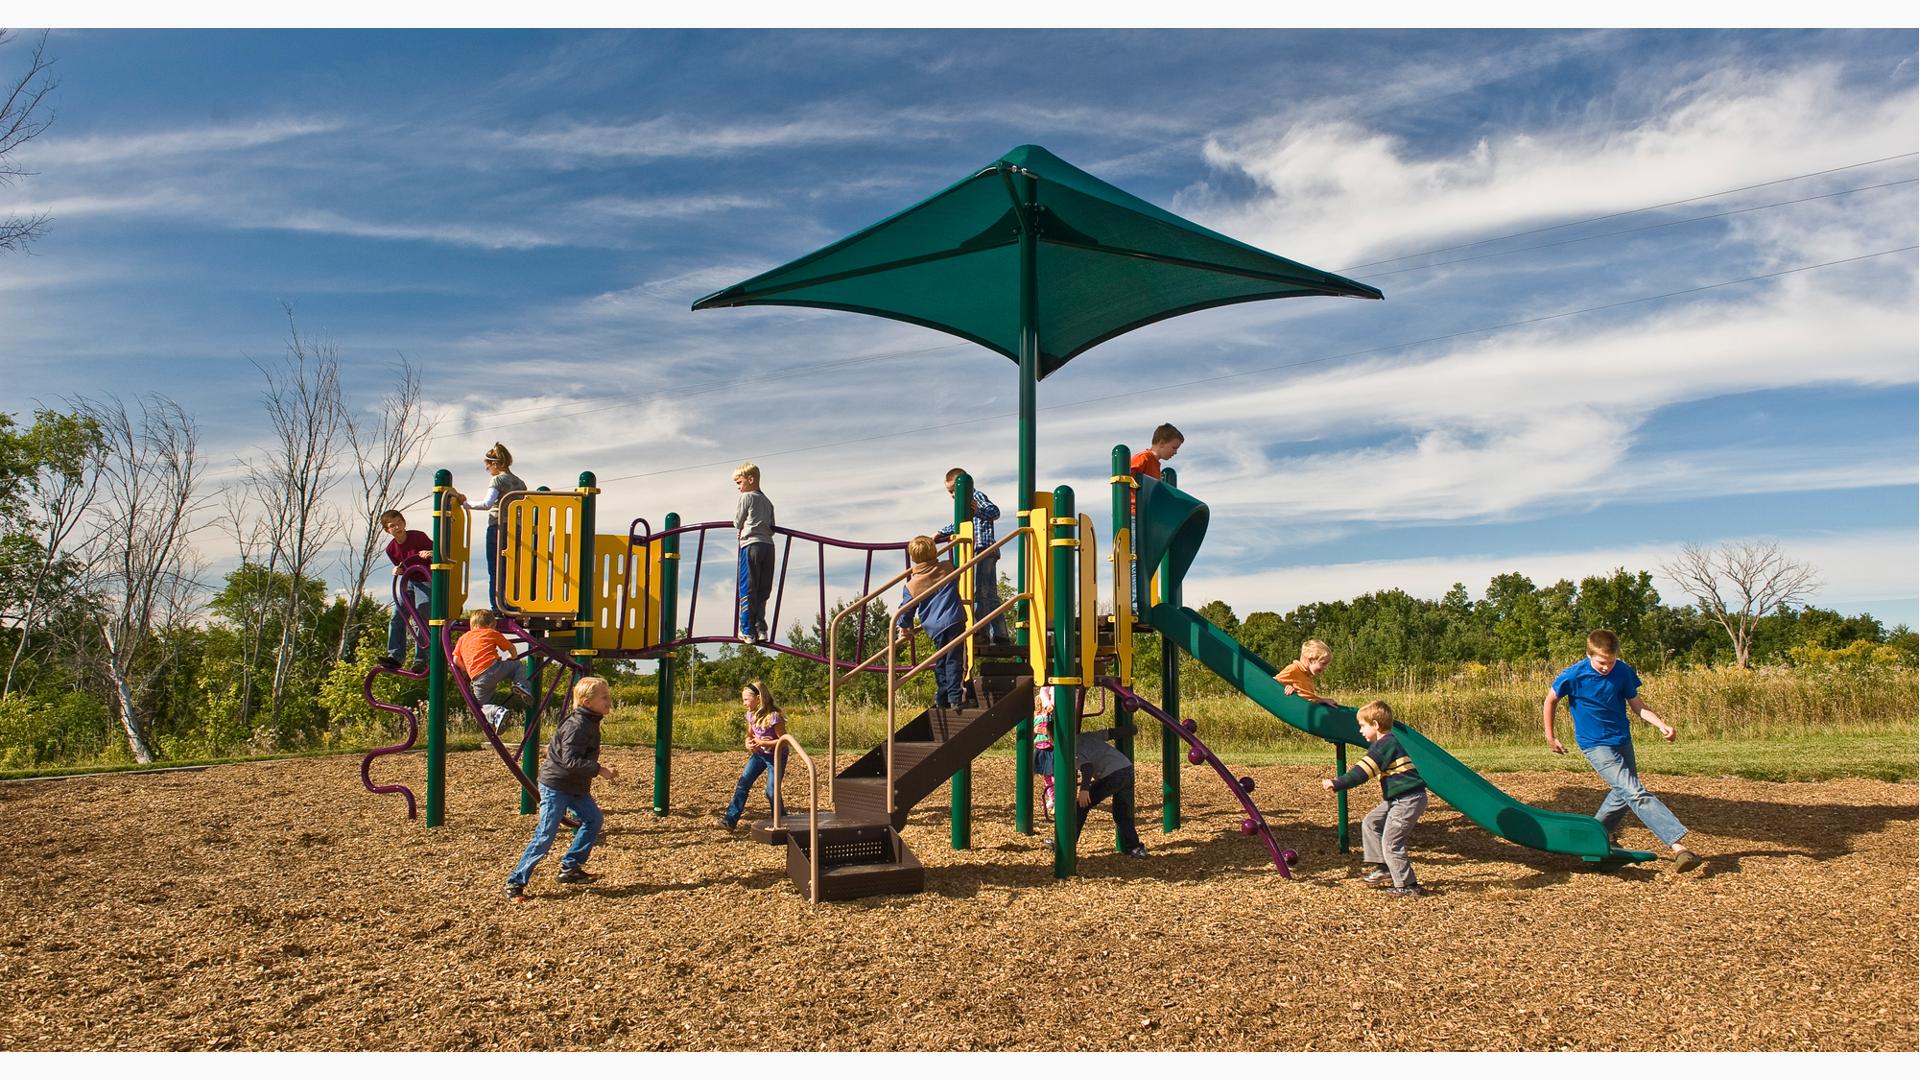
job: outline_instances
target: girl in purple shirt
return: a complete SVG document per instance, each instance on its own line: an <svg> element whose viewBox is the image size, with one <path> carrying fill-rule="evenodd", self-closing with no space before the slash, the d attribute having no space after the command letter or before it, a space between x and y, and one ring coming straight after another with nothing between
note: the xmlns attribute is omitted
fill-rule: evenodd
<svg viewBox="0 0 1920 1080"><path fill-rule="evenodd" d="M744 685L741 694L747 732L743 743L750 755L736 784L732 799L725 812L716 819L717 824L730 832L736 827L744 811L750 788L762 772L767 773L765 788L770 807L774 798L774 774L772 770L779 740L785 733L785 721L775 704L772 696L762 681L754 680ZM780 749L779 754L784 762L785 753Z"/></svg>

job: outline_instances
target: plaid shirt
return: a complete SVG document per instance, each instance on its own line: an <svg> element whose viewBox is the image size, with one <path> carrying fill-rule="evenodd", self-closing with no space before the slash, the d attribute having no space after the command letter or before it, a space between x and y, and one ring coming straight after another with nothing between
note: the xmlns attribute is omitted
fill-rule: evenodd
<svg viewBox="0 0 1920 1080"><path fill-rule="evenodd" d="M1001 515L1000 509L977 488L972 499L974 534L974 549L978 551L993 544L996 538L993 522ZM955 528L950 524L941 528L935 535L935 539L946 539L955 533Z"/></svg>

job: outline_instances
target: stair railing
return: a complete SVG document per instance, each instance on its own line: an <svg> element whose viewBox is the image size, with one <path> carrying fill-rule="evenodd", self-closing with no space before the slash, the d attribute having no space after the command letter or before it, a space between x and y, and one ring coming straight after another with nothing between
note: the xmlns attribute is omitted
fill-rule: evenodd
<svg viewBox="0 0 1920 1080"><path fill-rule="evenodd" d="M783 733L774 747L772 818L775 828L783 827L783 806L781 796L781 786L784 758L780 748L790 744L794 752L798 754L807 770L809 789L808 817L809 897L810 903L817 903L820 896L820 839L818 829L818 780L814 762L801 745L790 733Z"/></svg>
<svg viewBox="0 0 1920 1080"><path fill-rule="evenodd" d="M887 669L888 677L886 809L890 819L894 811L893 764L893 750L897 711L897 688L899 680L908 679L928 669L938 660L957 649L965 648L976 634L986 629L994 618L1010 610L1023 600L1030 599L1030 593L1021 593L1007 599L967 630L906 671L903 676L890 661ZM896 648L901 637L894 637L892 645Z"/></svg>
<svg viewBox="0 0 1920 1080"><path fill-rule="evenodd" d="M837 723L838 689L857 675L868 670L884 657L889 677L886 751L887 813L891 816L893 809L893 755L895 711L894 693L900 668L895 661L897 642L895 635L889 630L883 647L838 676L829 667L829 775L837 775ZM894 614L895 619L916 607L933 593L1015 539L1025 537L1033 530L1022 526L964 560L941 577L932 589L902 605ZM857 610L864 613L869 603L903 582L912 573L910 568L842 609L828 627L828 657L838 658L838 632L841 621ZM994 611L996 615L1009 610L1018 602L1032 599L1034 594L1030 591L1014 595ZM956 641L970 640L971 636L993 623L990 617L978 619ZM936 558L951 551L961 540L957 537L937 549ZM924 670L932 657L912 668L912 674ZM936 656L946 654L944 648Z"/></svg>

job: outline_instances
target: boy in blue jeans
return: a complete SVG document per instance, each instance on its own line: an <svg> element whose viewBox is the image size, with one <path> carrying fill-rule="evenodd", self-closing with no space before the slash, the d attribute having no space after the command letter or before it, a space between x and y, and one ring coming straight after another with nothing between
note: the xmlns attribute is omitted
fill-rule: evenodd
<svg viewBox="0 0 1920 1080"><path fill-rule="evenodd" d="M1552 753L1565 754L1565 748L1555 735L1556 703L1566 697L1578 747L1611 790L1595 814L1612 838L1629 808L1663 842L1671 847L1675 872L1684 872L1700 865L1702 859L1679 842L1688 831L1662 802L1648 791L1637 775L1628 710L1650 722L1669 743L1675 739L1675 729L1663 721L1639 696L1640 680L1632 668L1619 659L1618 637L1608 630L1595 630L1587 636L1587 657L1561 672L1553 681L1543 703L1543 731Z"/></svg>
<svg viewBox="0 0 1920 1080"><path fill-rule="evenodd" d="M583 867L602 829L604 817L591 794L591 783L599 775L615 781L619 773L612 765L599 762L601 720L612 708L610 688L605 679L587 676L574 685L572 709L556 727L537 775L540 803L534 834L515 869L510 873L504 892L509 901L522 902L533 868L547 855L565 815L570 811L579 823L572 842L563 856L558 881L565 884L587 884L595 879Z"/></svg>

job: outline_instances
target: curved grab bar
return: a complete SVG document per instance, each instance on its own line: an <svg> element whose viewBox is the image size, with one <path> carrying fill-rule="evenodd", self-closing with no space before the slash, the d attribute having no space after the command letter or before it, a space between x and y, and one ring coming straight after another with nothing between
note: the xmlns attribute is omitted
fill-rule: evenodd
<svg viewBox="0 0 1920 1080"><path fill-rule="evenodd" d="M818 831L818 780L814 762L790 733L783 733L776 742L773 766L773 792L772 809L774 826L779 827L782 820L781 779L784 757L779 750L789 743L807 768L809 783L809 808L808 813L809 901L816 904L819 900L820 888L820 841Z"/></svg>

